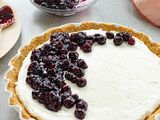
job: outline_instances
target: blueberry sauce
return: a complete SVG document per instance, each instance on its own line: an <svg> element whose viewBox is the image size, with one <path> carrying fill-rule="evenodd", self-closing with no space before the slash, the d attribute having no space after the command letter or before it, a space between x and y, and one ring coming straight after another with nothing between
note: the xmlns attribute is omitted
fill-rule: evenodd
<svg viewBox="0 0 160 120"><path fill-rule="evenodd" d="M10 20L10 22L14 19L14 15L12 10L9 6L5 6L1 8L0 9L0 24L4 24L9 22Z"/></svg>
<svg viewBox="0 0 160 120"><path fill-rule="evenodd" d="M77 94L73 94L70 86L66 84L65 80L71 81L72 83L78 85L76 86L82 88L87 85L87 81L84 77L85 71L88 67L87 63L82 59L80 59L77 50L78 46L83 52L87 53L91 52L93 44L101 45L105 45L107 39L113 39L113 43L117 46L121 45L122 43L127 41L129 45L135 45L135 40L129 33L121 32L115 35L111 32L107 32L105 37L100 34L88 35L84 32L79 32L77 33L73 33L70 35L67 33L53 33L50 39L50 43L45 44L40 48L33 50L31 56L31 63L28 68L26 82L33 90L32 95L33 99L37 100L38 102L42 104L49 110L56 112L58 112L63 106L69 109L75 107L75 116L79 119L84 119L86 115L86 112L88 108L88 103L84 100L80 98Z"/></svg>

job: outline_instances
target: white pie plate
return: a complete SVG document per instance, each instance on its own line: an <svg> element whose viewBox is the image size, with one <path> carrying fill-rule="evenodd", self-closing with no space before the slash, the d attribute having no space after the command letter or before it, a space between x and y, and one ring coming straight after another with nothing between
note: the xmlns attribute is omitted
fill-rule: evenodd
<svg viewBox="0 0 160 120"><path fill-rule="evenodd" d="M18 39L21 31L21 22L19 17L13 8L11 7L14 13L16 21L13 25L8 27L8 28L3 29L0 33L0 58L1 58L10 51L13 46L14 46ZM2 0L0 0L0 8L3 6L8 5L7 3Z"/></svg>

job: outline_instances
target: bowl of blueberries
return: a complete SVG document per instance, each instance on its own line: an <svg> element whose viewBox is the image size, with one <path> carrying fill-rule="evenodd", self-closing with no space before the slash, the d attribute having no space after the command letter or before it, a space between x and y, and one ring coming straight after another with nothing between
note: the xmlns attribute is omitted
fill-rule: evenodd
<svg viewBox="0 0 160 120"><path fill-rule="evenodd" d="M45 11L46 12L61 16L69 16L86 9L93 5L97 0L30 0L33 5L41 10Z"/></svg>

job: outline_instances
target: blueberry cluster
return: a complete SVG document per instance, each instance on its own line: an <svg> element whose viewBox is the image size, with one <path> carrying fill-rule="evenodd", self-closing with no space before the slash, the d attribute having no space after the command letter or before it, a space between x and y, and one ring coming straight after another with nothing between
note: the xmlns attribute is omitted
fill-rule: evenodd
<svg viewBox="0 0 160 120"><path fill-rule="evenodd" d="M113 39L114 44L117 46L121 45L123 42L128 42L129 45L135 45L135 40L129 33L125 32L120 32L116 34L116 35Z"/></svg>
<svg viewBox="0 0 160 120"><path fill-rule="evenodd" d="M87 85L87 81L84 77L85 71L88 67L88 66L84 60L79 58L79 55L76 50L79 46L83 52L88 53L92 51L92 47L95 43L99 45L105 45L107 39L113 39L115 45L120 45L124 41L128 41L129 44L132 45L134 44L133 39L130 34L122 32L116 34L116 36L111 32L107 32L105 37L100 34L88 35L84 32L80 32L76 33L72 33L70 36L68 33L53 33L50 39L50 43L45 44L40 48L33 51L31 55L31 63L28 69L26 81L28 85L33 88L32 97L40 103L44 105L48 109L57 112L64 106L67 108L72 108L76 105L75 116L80 119L84 119L86 115L86 111L88 107L88 104L76 94L73 94L70 87L66 84L65 80L68 80L75 84L79 87L84 87Z"/></svg>
<svg viewBox="0 0 160 120"><path fill-rule="evenodd" d="M80 87L83 87L87 85L87 80L83 78L85 71L88 67L86 63L83 59L79 59L79 55L76 51L78 46L77 43L71 41L70 37L68 33L54 33L51 37L50 43L49 44L45 44L40 48L33 51L31 57L31 63L28 69L26 81L34 90L32 93L32 97L40 103L41 103L48 109L56 112L60 110L63 105L67 108L72 108L75 104L76 106L75 116L80 119L82 119L85 117L87 108L88 107L87 103L76 94L72 94L71 88L65 83L65 78Z"/></svg>
<svg viewBox="0 0 160 120"><path fill-rule="evenodd" d="M79 0L35 0L33 1L39 5L43 6L47 8L56 9L73 9L79 2Z"/></svg>
<svg viewBox="0 0 160 120"><path fill-rule="evenodd" d="M70 38L72 42L77 43L77 44L83 52L88 53L92 51L92 47L94 43L96 43L100 45L105 45L106 43L106 36L104 36L100 34L88 35L84 32L78 32L80 33L75 33L71 34Z"/></svg>

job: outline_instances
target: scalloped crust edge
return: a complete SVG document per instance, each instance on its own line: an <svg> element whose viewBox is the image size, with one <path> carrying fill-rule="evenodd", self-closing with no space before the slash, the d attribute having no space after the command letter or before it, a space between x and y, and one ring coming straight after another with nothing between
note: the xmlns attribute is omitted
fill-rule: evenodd
<svg viewBox="0 0 160 120"><path fill-rule="evenodd" d="M133 29L118 25L112 24L103 23L95 22L83 22L78 25L76 24L68 24L50 29L43 33L43 35L40 35L32 39L29 44L19 49L18 53L16 56L12 58L9 64L10 68L6 75L7 82L6 91L10 93L9 104L16 109L19 113L19 115L22 120L26 119L33 120L42 120L37 116L36 116L26 109L22 101L21 101L16 93L15 86L16 88L16 82L18 77L19 71L22 65L23 61L30 51L34 50L38 45L42 44L48 40L52 33L57 32L75 32L84 30L95 29L101 29L105 31L123 31L128 32L134 36L135 37L144 42L145 45L155 54L160 57L160 43L154 42L150 40L152 39L148 36L140 32L137 32L134 30ZM144 120L154 120L154 116L158 113L160 113L160 105L153 111L152 115L151 113L149 113L146 115Z"/></svg>

